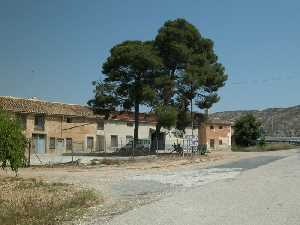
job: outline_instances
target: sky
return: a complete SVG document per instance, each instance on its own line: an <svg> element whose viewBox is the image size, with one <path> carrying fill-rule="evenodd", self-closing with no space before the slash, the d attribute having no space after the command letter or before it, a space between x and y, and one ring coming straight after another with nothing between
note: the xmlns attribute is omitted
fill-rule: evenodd
<svg viewBox="0 0 300 225"><path fill-rule="evenodd" d="M159 28L168 20L179 18L184 18L196 26L204 37L212 39L215 44L215 52L219 57L219 61L225 66L229 79L219 93L221 97L221 101L213 106L212 111L225 111L243 109L262 109L270 107L286 107L300 104L300 66L300 59L299 55L300 45L300 1L253 0L249 1L235 0L217 1L187 0L183 1L177 0L91 0L87 1L71 0L0 0L0 96L36 97L46 100L60 102L84 104L93 97L93 90L92 81L103 78L101 71L102 64L109 55L109 50L116 44L126 40L150 40L154 39Z"/></svg>

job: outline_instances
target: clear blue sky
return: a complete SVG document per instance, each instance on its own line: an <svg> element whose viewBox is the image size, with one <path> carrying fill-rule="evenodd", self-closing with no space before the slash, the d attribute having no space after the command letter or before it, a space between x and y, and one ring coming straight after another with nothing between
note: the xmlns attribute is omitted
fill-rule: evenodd
<svg viewBox="0 0 300 225"><path fill-rule="evenodd" d="M25 97L35 96L46 100L85 104L93 95L91 82L100 78L101 74L101 66L108 55L110 48L114 45L125 40L133 39L148 40L154 38L159 28L166 20L181 17L186 19L195 25L203 35L214 40L216 52L219 56L220 62L224 64L229 75L229 79L225 87L220 91L221 101L213 107L213 111L217 111L241 109L260 109L268 107L290 106L300 104L300 93L299 89L300 81L300 59L299 55L300 45L300 1L263 1L257 0L247 1L187 0L183 1L175 0L138 0L134 1L92 0L87 1L65 0L50 0L46 1L30 0L0 0L0 95L7 95Z"/></svg>

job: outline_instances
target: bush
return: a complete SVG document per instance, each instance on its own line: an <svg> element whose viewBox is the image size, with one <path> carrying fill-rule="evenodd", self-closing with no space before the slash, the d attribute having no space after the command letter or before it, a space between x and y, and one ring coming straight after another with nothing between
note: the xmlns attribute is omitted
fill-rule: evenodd
<svg viewBox="0 0 300 225"><path fill-rule="evenodd" d="M17 119L3 112L0 112L0 164L3 169L9 166L13 171L17 173L18 169L19 168L25 165L25 157L26 139L22 132L20 124Z"/></svg>
<svg viewBox="0 0 300 225"><path fill-rule="evenodd" d="M260 136L260 127L261 125L252 114L247 114L247 115L240 117L236 122L234 128L234 136L233 134L234 141L236 145L245 147L257 145L257 140Z"/></svg>

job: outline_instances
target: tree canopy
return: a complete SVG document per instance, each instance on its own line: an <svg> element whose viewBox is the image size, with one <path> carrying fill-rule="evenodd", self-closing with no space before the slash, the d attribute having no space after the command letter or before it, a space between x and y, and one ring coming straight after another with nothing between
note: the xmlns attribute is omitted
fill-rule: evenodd
<svg viewBox="0 0 300 225"><path fill-rule="evenodd" d="M138 137L139 115L139 108L141 104L147 105L153 100L155 93L153 89L153 85L156 75L162 66L160 57L157 54L151 42L133 41L126 41L113 47L110 52L110 55L102 67L103 71L102 71L105 76L103 82L96 83L95 98L88 103L97 109L97 107L106 111L111 110L115 110L117 106L121 106L124 110L130 110L134 107L135 117L135 126L134 139L136 143Z"/></svg>
<svg viewBox="0 0 300 225"><path fill-rule="evenodd" d="M192 109L194 105L201 109L208 109L220 99L217 93L220 87L223 87L227 78L223 65L218 62L218 58L213 49L213 41L202 36L196 27L184 19L168 20L159 30L153 41L126 41L115 46L110 50L110 55L102 66L104 79L94 83L95 87L95 98L87 103L97 111L107 115L118 107L127 110L134 108L135 114L135 125L134 140L138 139L138 120L139 106L143 104L149 106L154 112L158 119L158 123L156 127L156 133L158 134L162 126L168 128L176 125L178 129L184 130L193 120L193 116ZM191 113L188 114L189 108Z"/></svg>
<svg viewBox="0 0 300 225"><path fill-rule="evenodd" d="M224 67L218 62L218 58L213 49L213 41L203 37L195 26L183 19L177 19L172 21L167 21L159 30L154 43L158 49L164 65L164 69L169 76L169 81L170 85L165 85L163 89L166 89L164 97L165 99L164 103L166 104L173 101L171 100L176 95L177 105L179 106L178 120L180 120L177 124L179 129L184 129L193 119L192 117L187 115L188 105L190 106L191 116L192 114L192 108L194 104L193 100L196 99L195 104L201 109L207 109L220 100L217 94L218 89L224 86L227 79Z"/></svg>
<svg viewBox="0 0 300 225"><path fill-rule="evenodd" d="M0 162L3 169L9 166L13 171L17 172L20 167L24 166L25 161L25 157L26 139L22 132L22 130L19 122L14 118L5 113L0 111Z"/></svg>
<svg viewBox="0 0 300 225"><path fill-rule="evenodd" d="M255 117L251 114L247 114L239 118L236 122L234 126L234 135L233 135L235 143L240 146L246 147L254 145L256 145L257 141L257 140L260 136L260 129L261 123L257 121Z"/></svg>

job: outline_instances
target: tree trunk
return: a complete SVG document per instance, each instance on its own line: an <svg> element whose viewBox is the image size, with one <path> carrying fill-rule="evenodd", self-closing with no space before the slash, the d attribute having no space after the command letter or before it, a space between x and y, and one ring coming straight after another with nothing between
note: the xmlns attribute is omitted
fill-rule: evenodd
<svg viewBox="0 0 300 225"><path fill-rule="evenodd" d="M191 105L191 112L190 110L191 116L191 120L192 132L192 136L191 141L193 141L194 137L194 125L193 110L193 98L190 99ZM192 155L194 153L194 149L193 144L192 142Z"/></svg>
<svg viewBox="0 0 300 225"><path fill-rule="evenodd" d="M158 138L160 133L161 127L159 123L158 125L157 123L155 132L156 142L156 149L153 149L153 153L155 153L155 155L158 149Z"/></svg>
<svg viewBox="0 0 300 225"><path fill-rule="evenodd" d="M134 157L134 151L138 143L138 137L139 121L139 103L137 100L135 103L135 110L134 114L135 122L134 133L133 151L132 153Z"/></svg>

